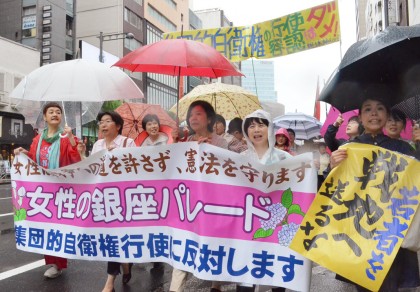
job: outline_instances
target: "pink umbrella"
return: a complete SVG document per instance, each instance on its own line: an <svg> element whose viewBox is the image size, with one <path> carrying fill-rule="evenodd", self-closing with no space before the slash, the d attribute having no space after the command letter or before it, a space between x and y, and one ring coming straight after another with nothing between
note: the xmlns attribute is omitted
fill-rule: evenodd
<svg viewBox="0 0 420 292"><path fill-rule="evenodd" d="M346 139L350 138L346 135L346 127L348 119L355 115L358 115L358 110L352 110L342 114L344 121L344 122L340 127L336 135L336 139ZM329 111L325 121L320 131L321 135L324 136L326 131L327 131L328 126L334 123L340 113L340 111L334 107L331 107Z"/></svg>
<svg viewBox="0 0 420 292"><path fill-rule="evenodd" d="M348 119L355 115L358 115L358 110L352 110L342 114L344 121L344 122L340 127L336 135L337 140L338 139L346 139L350 138L346 135L346 127ZM323 137L329 125L333 124L335 122L337 118L340 113L340 111L334 107L331 107L329 111L325 121L320 131ZM405 130L401 133L401 137L406 140L411 140L412 126L412 124L411 120L407 120L407 125Z"/></svg>

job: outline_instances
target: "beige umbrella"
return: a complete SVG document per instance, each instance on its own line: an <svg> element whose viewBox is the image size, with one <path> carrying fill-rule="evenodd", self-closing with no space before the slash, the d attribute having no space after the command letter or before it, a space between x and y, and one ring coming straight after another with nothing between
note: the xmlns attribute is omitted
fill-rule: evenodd
<svg viewBox="0 0 420 292"><path fill-rule="evenodd" d="M212 84L200 85L195 88L189 93L184 96L179 102L179 118L181 121L185 119L190 104L197 100L203 100L209 102L214 108L217 114L222 115L226 120L230 120L236 117L244 118L247 115L258 109L262 108L257 96L253 93L246 90L239 86L221 83L210 83ZM171 112L176 113L176 106L173 106L170 110Z"/></svg>

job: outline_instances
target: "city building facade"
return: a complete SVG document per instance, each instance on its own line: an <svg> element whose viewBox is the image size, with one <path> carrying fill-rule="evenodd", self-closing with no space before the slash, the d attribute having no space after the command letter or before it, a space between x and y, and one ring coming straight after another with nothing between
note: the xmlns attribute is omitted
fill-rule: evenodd
<svg viewBox="0 0 420 292"><path fill-rule="evenodd" d="M407 0L368 0L366 3L365 15L366 33L366 37L371 37L384 30L389 25L405 26L409 25L408 6ZM389 9L384 9L386 5Z"/></svg>
<svg viewBox="0 0 420 292"><path fill-rule="evenodd" d="M180 31L189 26L189 20L190 16L189 11L189 1L159 0L145 0L144 8L145 6L146 40L147 44L151 44L161 40L162 38L162 34L168 32ZM150 73L146 73L146 84L147 90L145 94L147 97L147 102L153 104L159 104L166 110L170 109L176 102L178 98L178 84L177 77L162 74ZM184 91L184 79L183 77L179 89L181 97Z"/></svg>
<svg viewBox="0 0 420 292"><path fill-rule="evenodd" d="M266 60L247 60L241 62L241 72L245 75L242 79L242 87L256 94L260 101L277 102L277 92L275 91L274 68L274 62Z"/></svg>
<svg viewBox="0 0 420 292"><path fill-rule="evenodd" d="M192 27L201 28L201 20L189 10L189 0L94 0L86 1L64 0L0 0L0 36L34 48L38 50L38 64L42 65L82 57L82 53L96 52L97 56L96 60L112 64L119 58L140 47L161 40L164 32L178 31ZM145 99L140 101L162 105L166 109L171 108L176 102L178 95L178 85L176 77L160 74L126 71L145 94ZM191 84L200 84L200 79L195 80L191 77ZM190 15L193 19L190 24Z"/></svg>
<svg viewBox="0 0 420 292"><path fill-rule="evenodd" d="M201 78L193 76L189 76L191 77L184 78L184 85L185 83L183 95L189 92L194 88L199 85L203 84L203 80L208 80L208 78ZM203 28L202 20L191 10L189 10L189 26L188 30L198 30Z"/></svg>
<svg viewBox="0 0 420 292"><path fill-rule="evenodd" d="M35 48L41 52L39 63L42 65L75 58L75 49L74 36L75 26L74 17L74 0L2 0L0 3L0 36L23 44L24 45Z"/></svg>
<svg viewBox="0 0 420 292"><path fill-rule="evenodd" d="M78 1L76 7L76 28L77 26L76 38L78 45L80 51L81 40L93 46L98 48L98 56L97 60L99 61L102 47L102 54L107 55L103 52L109 53L117 59L144 45L144 36L145 32L144 27L144 9L142 0L126 0L122 1L108 0L92 0L88 1ZM126 71L140 88L144 90L143 73L133 73ZM111 64L115 59L111 58L107 61L105 57L102 62ZM125 37L129 33L133 36L131 39Z"/></svg>
<svg viewBox="0 0 420 292"><path fill-rule="evenodd" d="M207 9L194 11L195 14L201 19L202 23L202 28L205 29L213 28L228 27L233 26L233 23L228 19L223 10L217 8L212 9ZM231 84L241 86L241 76L227 76L219 78L221 83ZM234 67L235 66L241 70L241 62L233 63ZM209 80L204 82L209 84Z"/></svg>
<svg viewBox="0 0 420 292"><path fill-rule="evenodd" d="M420 0L409 0L408 2L407 9L409 17L409 25L413 25L420 24Z"/></svg>
<svg viewBox="0 0 420 292"><path fill-rule="evenodd" d="M15 108L16 105L10 102L9 94L14 88L27 74L39 67L40 52L35 49L10 40L5 38L0 37L0 159L10 163L13 159L13 149L20 146L28 148L31 143L34 133L31 125L26 125L24 118ZM0 177L3 173L1 168L4 163L0 163Z"/></svg>
<svg viewBox="0 0 420 292"><path fill-rule="evenodd" d="M79 1L77 7L77 39L85 41L94 46L100 47L99 33L103 33L102 49L103 51L119 58L138 48L161 40L164 32L180 31L184 24L189 24L189 16L188 1L160 0L126 0L122 1L106 0L94 0L90 1ZM143 91L145 98L142 102L154 104L160 104L163 108L168 109L176 103L177 95L177 80L174 76L152 73L132 72L126 71ZM126 38L127 34L132 34L134 38Z"/></svg>
<svg viewBox="0 0 420 292"><path fill-rule="evenodd" d="M356 38L358 41L366 38L366 27L367 29L366 22L366 10L367 0L357 0L356 2L355 0L356 18Z"/></svg>

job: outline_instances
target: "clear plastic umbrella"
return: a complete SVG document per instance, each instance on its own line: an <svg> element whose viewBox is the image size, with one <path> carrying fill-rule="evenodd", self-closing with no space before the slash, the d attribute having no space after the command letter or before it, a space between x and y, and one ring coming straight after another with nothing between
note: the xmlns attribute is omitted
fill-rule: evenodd
<svg viewBox="0 0 420 292"><path fill-rule="evenodd" d="M284 115L279 117L278 117L273 120L274 127L277 131L278 128L286 128L284 129L290 128L294 130L296 134L295 137L300 140L309 140L316 137L320 137L320 132L322 125L322 123L312 116L301 113L288 113Z"/></svg>
<svg viewBox="0 0 420 292"><path fill-rule="evenodd" d="M63 119L63 123L75 127L80 126L80 122L83 125L91 121L95 120L102 106L101 102L63 102L59 102L63 109L64 118ZM42 111L44 105L47 101L42 102L36 101L26 101L17 105L16 108L25 118L25 123L30 124L35 128L44 128L44 123Z"/></svg>
<svg viewBox="0 0 420 292"><path fill-rule="evenodd" d="M136 99L145 97L141 91L129 76L120 69L115 67L111 68L107 65L102 63L79 59L67 61L59 62L43 66L33 71L26 76L9 95L13 104L16 104L16 108L25 116L26 122L38 127L43 127L43 121L42 108L45 102L54 101L62 103L64 107L65 116L64 120L68 125L73 127L94 120L101 107L103 101L123 99Z"/></svg>

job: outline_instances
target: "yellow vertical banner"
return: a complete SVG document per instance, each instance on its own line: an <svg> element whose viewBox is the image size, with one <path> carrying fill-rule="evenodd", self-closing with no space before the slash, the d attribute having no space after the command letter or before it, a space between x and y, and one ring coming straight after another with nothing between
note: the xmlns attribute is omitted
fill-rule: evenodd
<svg viewBox="0 0 420 292"><path fill-rule="evenodd" d="M348 158L332 171L319 190L317 195L302 222L300 228L289 247L311 260L335 272L356 283L373 291L378 291L392 264L418 207L420 195L420 181L418 177L420 170L420 162L407 156L378 147L364 144L352 143L343 147L347 149Z"/></svg>
<svg viewBox="0 0 420 292"><path fill-rule="evenodd" d="M185 31L181 37L181 32L168 33L164 34L164 39L184 38L205 43L213 47L232 61L236 62L247 59L252 57L262 59L278 57L318 47L339 41L340 37L340 30L338 6L337 1L332 1L324 4L264 22L255 24L251 26L227 27L208 29Z"/></svg>

